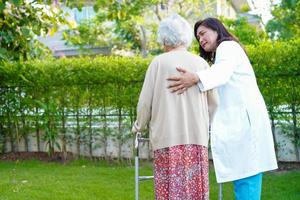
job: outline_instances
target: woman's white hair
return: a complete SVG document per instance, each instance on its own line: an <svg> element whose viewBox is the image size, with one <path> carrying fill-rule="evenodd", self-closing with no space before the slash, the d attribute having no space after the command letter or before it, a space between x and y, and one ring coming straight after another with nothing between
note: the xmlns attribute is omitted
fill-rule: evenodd
<svg viewBox="0 0 300 200"><path fill-rule="evenodd" d="M160 44L165 46L176 47L182 45L183 45L187 48L189 47L192 41L193 33L193 31L189 23L184 18L177 14L174 14L162 20L159 25L158 32L158 36L157 40Z"/></svg>

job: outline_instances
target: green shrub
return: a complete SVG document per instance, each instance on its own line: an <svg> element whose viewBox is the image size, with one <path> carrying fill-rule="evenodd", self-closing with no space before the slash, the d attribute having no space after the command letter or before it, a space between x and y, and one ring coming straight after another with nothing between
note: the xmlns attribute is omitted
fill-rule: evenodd
<svg viewBox="0 0 300 200"><path fill-rule="evenodd" d="M138 58L106 57L99 56L94 58L87 57L46 60L39 60L24 62L0 63L0 121L1 125L11 140L17 140L21 137L25 137L34 131L38 134L40 129L46 130L48 147L53 149L60 132L66 135L66 120L73 120L77 127L71 130L75 133L77 142L87 139L87 143L91 143L93 135L99 135L103 138L107 138L107 133L111 130L108 125L102 128L92 129L92 122L98 122L106 124L109 120L118 123L118 130L113 130L116 137L123 141L122 132L130 132L128 123L132 123L135 117L137 101L146 71L151 59ZM287 42L264 42L254 46L246 46L247 52L258 78L258 84L266 101L272 121L284 119L292 124L293 136L296 143L300 141L297 121L299 121L300 81L300 39ZM283 112L293 113L287 117L277 114ZM81 134L87 130L88 134ZM111 116L117 117L112 120Z"/></svg>

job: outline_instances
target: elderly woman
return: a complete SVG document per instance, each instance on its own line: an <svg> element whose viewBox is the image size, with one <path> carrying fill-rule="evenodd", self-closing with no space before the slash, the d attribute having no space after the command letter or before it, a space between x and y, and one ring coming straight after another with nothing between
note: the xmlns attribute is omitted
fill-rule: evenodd
<svg viewBox="0 0 300 200"><path fill-rule="evenodd" d="M161 21L158 30L158 42L163 45L165 53L158 56L153 59L146 73L142 90L140 94L137 111L137 119L133 127L133 132L143 131L149 123L150 139L154 153L154 175L155 195L156 199L201 200L209 200L208 165L208 128L217 104L217 97L215 91L199 92L199 88L195 85L182 95L177 95L168 91L167 86L167 77L176 73L176 66L185 66L191 71L196 72L207 68L208 64L204 59L188 52L187 47L191 44L192 38L192 30L188 22L178 15L174 15Z"/></svg>

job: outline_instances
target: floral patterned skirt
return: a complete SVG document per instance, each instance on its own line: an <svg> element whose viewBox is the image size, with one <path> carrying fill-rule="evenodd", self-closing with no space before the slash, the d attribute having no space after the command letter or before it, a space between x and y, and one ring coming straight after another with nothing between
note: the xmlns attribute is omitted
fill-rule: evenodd
<svg viewBox="0 0 300 200"><path fill-rule="evenodd" d="M172 147L165 148L154 151L154 174L155 196L156 200L209 200L208 158L208 148L200 145L193 145L180 145Z"/></svg>

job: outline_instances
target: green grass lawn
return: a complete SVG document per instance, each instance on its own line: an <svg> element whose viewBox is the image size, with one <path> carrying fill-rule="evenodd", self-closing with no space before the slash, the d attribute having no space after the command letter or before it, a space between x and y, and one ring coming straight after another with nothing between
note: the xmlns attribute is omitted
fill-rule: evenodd
<svg viewBox="0 0 300 200"><path fill-rule="evenodd" d="M0 161L0 200L117 200L134 199L134 166L121 166L116 164L110 165L105 162L95 162L84 160L78 160L65 165L54 163L48 163L37 161L26 161L14 162ZM276 172L266 173L263 178L263 185L262 200L300 200L300 171L291 171L289 172ZM153 190L153 181L140 182L140 199L154 199ZM215 181L214 171L210 169L210 200L217 200L218 190L218 186ZM232 184L228 183L224 185L224 200L233 200ZM143 164L141 168L140 173L144 175L152 175L152 169L150 164Z"/></svg>

